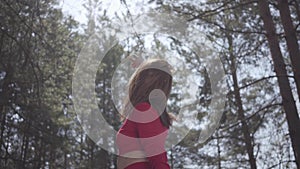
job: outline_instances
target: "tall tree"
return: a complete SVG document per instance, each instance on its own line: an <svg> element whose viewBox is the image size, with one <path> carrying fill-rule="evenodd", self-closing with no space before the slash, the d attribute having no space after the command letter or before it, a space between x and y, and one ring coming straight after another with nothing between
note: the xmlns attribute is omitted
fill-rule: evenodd
<svg viewBox="0 0 300 169"><path fill-rule="evenodd" d="M287 42L287 45L290 57L295 80L298 94L298 100L300 103L300 51L298 42L297 37L296 28L294 27L288 2L287 0L278 0L278 5L277 5L279 10L282 24L284 29L286 42Z"/></svg>
<svg viewBox="0 0 300 169"><path fill-rule="evenodd" d="M0 41L0 68L1 76L0 80L1 88L0 92L1 122L0 168L44 168L58 166L67 166L68 156L67 148L61 146L66 145L68 141L63 133L68 130L62 130L70 120L66 120L65 104L69 103L70 81L72 66L76 52L80 43L78 33L73 30L78 24L71 18L65 18L61 10L57 8L57 1L52 0L36 1L13 1L5 0L0 2L1 16L5 16L1 22Z"/></svg>
<svg viewBox="0 0 300 169"><path fill-rule="evenodd" d="M294 98L291 89L285 65L282 54L280 49L278 40L275 27L272 18L270 10L268 0L258 0L258 6L262 20L263 20L266 33L267 39L269 43L270 50L274 64L274 68L278 79L278 83L280 91L282 97L282 101L286 116L287 121L289 128L289 134L291 138L293 148L296 162L298 168L300 168L300 122Z"/></svg>
<svg viewBox="0 0 300 169"><path fill-rule="evenodd" d="M260 158L268 159L263 147L265 142L262 138L270 136L263 136L261 131L273 133L274 131L269 124L269 119L274 119L278 128L280 128L280 124L282 119L280 114L281 110L280 104L281 100L278 99L277 89L273 87L276 83L273 79L274 78L270 62L266 55L265 49L267 49L264 37L263 28L259 16L256 1L228 2L230 1L212 1L198 2L172 3L167 0L163 1L157 1L157 4L166 11L181 17L186 18L190 21L189 26L196 24L198 29L205 32L207 36L211 39L213 44L217 45L213 47L220 54L226 73L231 76L230 65L232 61L236 61L236 76L238 88L237 89L240 93L245 116L237 119L238 102L231 90L228 95L228 107L225 108L225 113L224 118L227 124L221 126L221 130L217 136L213 136L211 141L208 144L217 148L216 144L221 145L224 152L221 153L224 166L247 166L251 163L246 164L245 161L249 162L250 158L247 159L244 157L247 152L245 141L242 131L242 123L249 125L250 146L254 150L252 154L258 166L265 165L272 166L274 161L269 160L266 162ZM233 45L229 45L226 34L232 36L233 41ZM230 76L228 84L229 89L234 89L233 83ZM281 157L286 159L286 161L290 161L288 156L289 152ZM223 56L230 56L230 52L233 53L233 60ZM285 131L276 132L276 134L283 136ZM273 149L280 150L280 146L274 145ZM270 68L259 71L261 67ZM206 151L203 147L199 152ZM214 160L210 165L217 164ZM216 138L219 142L214 144ZM199 159L203 155L199 153ZM207 161L211 161L208 155ZM206 163L204 160L201 164Z"/></svg>
<svg viewBox="0 0 300 169"><path fill-rule="evenodd" d="M233 50L233 43L232 36L227 33L226 32L226 37L228 42L228 46L230 67L231 76L233 80L233 89L235 101L236 103L239 120L241 121L241 129L244 137L243 141L244 140L248 156L251 169L255 169L257 168L256 164L256 160L254 154L253 138L251 136L249 127L247 121L243 120L247 117L245 117L245 113L241 96L240 87L238 82L237 71L236 60L232 48Z"/></svg>

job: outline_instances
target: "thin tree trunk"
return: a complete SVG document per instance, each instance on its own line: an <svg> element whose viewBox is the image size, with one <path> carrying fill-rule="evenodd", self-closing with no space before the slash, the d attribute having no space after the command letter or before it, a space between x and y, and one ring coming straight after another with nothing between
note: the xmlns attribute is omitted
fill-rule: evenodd
<svg viewBox="0 0 300 169"><path fill-rule="evenodd" d="M285 112L289 130L291 140L297 167L300 168L300 156L299 158L300 152L300 122L297 110L291 89L284 61L282 54L280 50L278 39L276 33L275 28L270 11L267 0L258 0L258 6L261 17L264 23L264 28L267 33L267 38L269 45L272 58L276 74L278 77L278 82L284 110Z"/></svg>
<svg viewBox="0 0 300 169"><path fill-rule="evenodd" d="M67 165L68 161L67 163L68 159L66 150L64 150L64 168L68 168Z"/></svg>
<svg viewBox="0 0 300 169"><path fill-rule="evenodd" d="M39 137L35 137L36 146L34 147L35 149L35 156L36 164L35 168L41 168L45 166L43 166L45 157L44 151L45 153L44 148L45 150L43 141L40 140Z"/></svg>
<svg viewBox="0 0 300 169"><path fill-rule="evenodd" d="M292 18L291 20L291 15L287 0L278 0L278 6L280 13L280 15L284 30L287 44L288 49L291 61L293 71L295 78L296 85L298 94L298 99L300 102L300 56L299 45L297 41L296 30L293 25Z"/></svg>
<svg viewBox="0 0 300 169"><path fill-rule="evenodd" d="M6 114L5 109L3 105L0 105L0 110L2 114L1 125L1 129L0 144L0 157L3 158L7 156L7 154L4 154L8 151L5 151L4 143L5 145L4 137L4 133L6 122ZM6 166L7 162L7 158L5 158L4 162L2 162L4 161L0 162L0 165ZM2 150L2 146L3 144L3 148Z"/></svg>
<svg viewBox="0 0 300 169"><path fill-rule="evenodd" d="M54 144L56 143L51 142L53 143L50 143L49 149L46 151L50 152L49 163L48 162L49 168L50 169L55 169L55 162L56 154ZM52 135L53 135L52 131L51 134Z"/></svg>
<svg viewBox="0 0 300 169"><path fill-rule="evenodd" d="M29 142L29 136L25 136L25 146L24 144L25 148L24 146L24 152L22 161L23 165L22 163L24 169L25 167L26 169L26 163L28 150Z"/></svg>
<svg viewBox="0 0 300 169"><path fill-rule="evenodd" d="M1 104L0 109L2 115L1 120L1 127L0 142L0 150L2 150L2 145L4 145L4 133L6 122L6 113L4 109L4 105L3 107Z"/></svg>
<svg viewBox="0 0 300 169"><path fill-rule="evenodd" d="M84 147L83 136L84 136L83 132L80 132L80 148L81 146L80 151L80 163L83 163Z"/></svg>
<svg viewBox="0 0 300 169"><path fill-rule="evenodd" d="M216 133L217 140L217 144L218 158L218 169L221 169L222 167L221 153L220 140L219 136L219 132Z"/></svg>
<svg viewBox="0 0 300 169"><path fill-rule="evenodd" d="M2 116L1 123L1 130L0 147L0 151L3 152L2 149L3 146L5 150L6 149L5 153L3 153L5 160L4 165L6 166L8 159L9 158L7 158L9 154L8 153L7 147L4 146L5 144L4 132L6 127L6 117L9 107L10 103L9 102L9 98L11 94L10 87L9 89L9 84L11 83L13 76L14 69L13 68L10 63L9 65L8 63L6 70L5 69L6 75L4 79L3 78L2 92L0 92L0 112Z"/></svg>
<svg viewBox="0 0 300 169"><path fill-rule="evenodd" d="M89 137L90 147L90 165L91 169L95 168L94 167L94 148L95 150L93 139L92 141Z"/></svg>
<svg viewBox="0 0 300 169"><path fill-rule="evenodd" d="M241 122L242 126L242 131L245 143L251 169L255 169L257 168L256 164L256 160L254 156L254 153L252 141L253 139L250 134L249 127L246 121L244 120L245 118L244 112L243 105L239 88L237 76L236 71L236 66L234 56L232 52L233 45L232 38L230 35L227 35L227 39L229 44L230 57L231 65L230 64L232 79L233 77L233 85L234 89L235 101L237 105L238 109L238 118Z"/></svg>

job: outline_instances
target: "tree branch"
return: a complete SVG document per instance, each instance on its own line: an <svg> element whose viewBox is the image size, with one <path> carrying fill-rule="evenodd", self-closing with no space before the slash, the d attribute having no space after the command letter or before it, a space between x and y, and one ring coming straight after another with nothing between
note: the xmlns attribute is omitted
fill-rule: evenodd
<svg viewBox="0 0 300 169"><path fill-rule="evenodd" d="M235 123L231 125L228 125L226 128L226 126L221 129L223 131L227 130L234 127L238 125L243 121L246 121L250 119L255 116L255 115L259 113L265 109L272 108L270 107L276 106L280 106L283 104L281 103L273 103L275 104L270 104L263 107L258 110L249 116L244 119L240 120Z"/></svg>

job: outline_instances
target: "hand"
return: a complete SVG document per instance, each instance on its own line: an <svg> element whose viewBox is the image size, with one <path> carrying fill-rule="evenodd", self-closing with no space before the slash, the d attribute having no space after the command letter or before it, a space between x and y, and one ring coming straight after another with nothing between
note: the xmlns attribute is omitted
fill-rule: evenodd
<svg viewBox="0 0 300 169"><path fill-rule="evenodd" d="M168 112L168 114L171 120L171 122L176 121L178 121L178 118L175 114Z"/></svg>

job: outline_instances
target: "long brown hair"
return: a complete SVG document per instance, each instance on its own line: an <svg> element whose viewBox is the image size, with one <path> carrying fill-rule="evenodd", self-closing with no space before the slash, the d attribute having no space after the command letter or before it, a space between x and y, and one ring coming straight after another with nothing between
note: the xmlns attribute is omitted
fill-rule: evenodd
<svg viewBox="0 0 300 169"><path fill-rule="evenodd" d="M149 98L150 93L155 89L158 89L164 92L166 98L165 102L168 99L171 91L172 83L172 77L171 72L172 68L170 64L166 61L161 59L151 59L143 62L132 76L129 82L129 94L125 102L125 106L122 113L123 118L128 116L136 105L143 102L148 102L150 105ZM164 106L164 109L160 116L160 119L164 126L169 127L171 124L171 119Z"/></svg>

